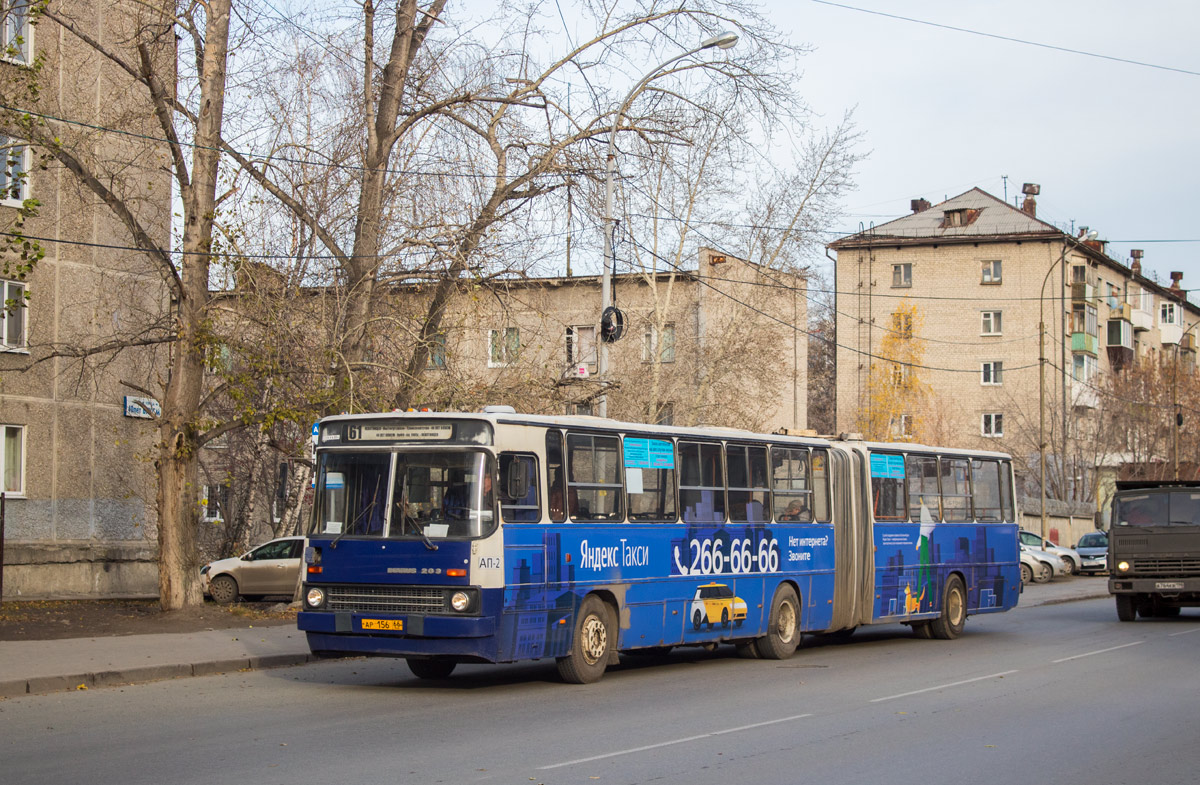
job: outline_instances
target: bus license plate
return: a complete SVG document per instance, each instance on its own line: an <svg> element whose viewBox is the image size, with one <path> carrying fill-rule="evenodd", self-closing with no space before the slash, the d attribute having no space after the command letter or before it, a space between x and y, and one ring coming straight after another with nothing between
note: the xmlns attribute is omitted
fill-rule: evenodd
<svg viewBox="0 0 1200 785"><path fill-rule="evenodd" d="M361 622L361 628L365 630L370 629L374 630L395 631L403 631L404 620L363 619Z"/></svg>
<svg viewBox="0 0 1200 785"><path fill-rule="evenodd" d="M1156 582L1155 587L1158 590L1182 590L1185 585L1181 582Z"/></svg>

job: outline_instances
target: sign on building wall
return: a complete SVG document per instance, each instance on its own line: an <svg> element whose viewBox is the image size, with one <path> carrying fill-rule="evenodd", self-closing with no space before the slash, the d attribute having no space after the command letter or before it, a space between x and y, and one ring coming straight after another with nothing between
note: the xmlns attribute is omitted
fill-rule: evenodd
<svg viewBox="0 0 1200 785"><path fill-rule="evenodd" d="M126 396L124 398L124 416L128 417L146 419L156 419L160 417L162 413L160 403L153 398Z"/></svg>

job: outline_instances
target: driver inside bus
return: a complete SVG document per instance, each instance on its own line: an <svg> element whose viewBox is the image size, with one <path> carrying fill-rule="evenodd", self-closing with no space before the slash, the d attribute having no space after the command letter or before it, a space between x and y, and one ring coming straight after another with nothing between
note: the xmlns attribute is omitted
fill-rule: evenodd
<svg viewBox="0 0 1200 785"><path fill-rule="evenodd" d="M450 484L442 500L442 509L444 517L448 519L465 520L469 518L473 507L474 483L467 480L464 470L452 470L450 477ZM492 479L489 472L484 472L483 477L483 490L481 504L481 509L490 510L492 503Z"/></svg>

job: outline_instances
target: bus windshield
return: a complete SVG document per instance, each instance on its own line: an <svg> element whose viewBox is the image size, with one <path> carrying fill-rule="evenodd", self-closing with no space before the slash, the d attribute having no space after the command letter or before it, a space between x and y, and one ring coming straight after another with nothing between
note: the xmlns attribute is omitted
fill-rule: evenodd
<svg viewBox="0 0 1200 785"><path fill-rule="evenodd" d="M1176 491L1120 495L1116 500L1114 518L1118 526L1191 526L1200 525L1200 493L1192 491Z"/></svg>
<svg viewBox="0 0 1200 785"><path fill-rule="evenodd" d="M484 452L456 451L452 452L357 453L326 452L320 458L312 535L433 539L483 536L492 530L495 518L492 485L493 460Z"/></svg>

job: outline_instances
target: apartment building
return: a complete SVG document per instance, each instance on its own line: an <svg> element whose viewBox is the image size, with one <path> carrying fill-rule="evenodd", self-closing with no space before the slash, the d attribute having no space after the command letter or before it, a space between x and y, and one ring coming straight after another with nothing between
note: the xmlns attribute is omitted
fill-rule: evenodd
<svg viewBox="0 0 1200 785"><path fill-rule="evenodd" d="M1067 485L1090 482L1087 450L1120 449L1119 445L1088 445L1086 436L1106 401L1106 375L1151 357L1176 356L1185 367L1194 367L1196 323L1200 321L1200 308L1188 302L1177 272L1165 286L1144 273L1140 250L1127 262L1111 257L1093 232L1067 233L1037 217L1035 185L1029 184L1020 208L976 188L935 205L923 199L913 200L911 214L829 244L836 253L838 430L868 432L870 436L1000 449L1013 453L1027 479L1039 473L1039 444L1045 436L1050 464ZM1060 487L1051 495L1068 499L1090 499L1084 488Z"/></svg>
<svg viewBox="0 0 1200 785"><path fill-rule="evenodd" d="M167 311L168 296L161 281L109 210L41 149L19 136L20 118L5 111L2 145L7 163L0 175L0 249L5 265L0 272L0 288L7 306L0 316L0 474L4 496L4 598L155 594L157 587L152 451L156 403L142 391L153 389L164 363L152 346L79 356L139 329ZM128 134L152 135L153 108L119 68L46 16L31 20L27 3L4 3L0 8L0 84L7 106L32 112L80 156L112 164L110 187L131 189L121 194L148 233L164 246L168 244L171 206L168 159L151 141ZM131 18L108 5L81 0L53 4L55 12L76 21L100 44L131 54ZM158 61L160 79L169 80L173 72L173 41L147 52ZM46 254L29 268L21 258L22 241L11 242L17 229ZM29 67L44 57L40 73ZM27 89L36 80L36 96Z"/></svg>
<svg viewBox="0 0 1200 785"><path fill-rule="evenodd" d="M437 410L477 411L488 404L508 404L521 412L543 414L596 414L599 397L607 396L607 415L614 419L682 425L726 426L768 431L806 428L808 403L806 282L803 276L766 268L702 247L694 268L671 272L622 273L613 277L613 302L623 315L622 338L609 344L609 373L599 375L601 279L597 276L492 279L484 285L466 281L449 303L412 403ZM264 525L268 512L279 508L276 466L288 457L269 452L274 447L240 435L202 451L202 472L206 493L202 517L209 525L203 541L211 549L220 538L253 541L269 534ZM428 306L428 285L404 284L392 287L376 301L377 323L395 327L372 335L372 378L359 377L354 389L395 390ZM338 292L310 290L295 298L296 318L317 323ZM223 532L218 524L238 520L251 503L256 511L249 531ZM295 472L307 472L301 461L292 463ZM354 407L380 407L359 399Z"/></svg>

